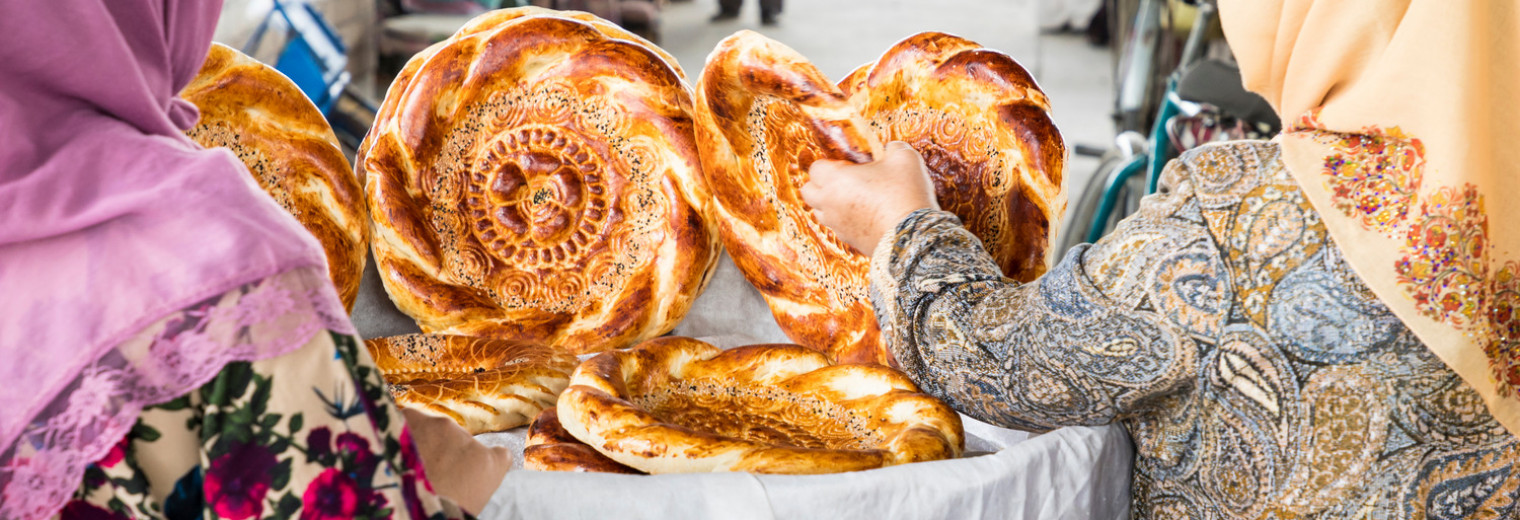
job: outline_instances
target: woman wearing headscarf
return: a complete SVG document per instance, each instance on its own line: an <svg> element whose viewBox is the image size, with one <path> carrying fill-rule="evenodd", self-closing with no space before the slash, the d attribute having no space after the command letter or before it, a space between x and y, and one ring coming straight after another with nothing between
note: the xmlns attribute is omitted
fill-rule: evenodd
<svg viewBox="0 0 1520 520"><path fill-rule="evenodd" d="M922 387L978 419L1035 432L1068 425L1123 424L1134 440L1133 508L1136 518L1520 518L1520 333L1520 203L1520 148L1507 142L1520 132L1520 4L1506 0L1220 0L1220 13L1248 87L1271 101L1289 128L1273 142L1235 142L1192 150L1167 167L1159 191L1109 237L1073 250L1043 277L1026 285L1005 280L977 241L951 214L937 210L918 155L900 145L871 165L817 164L804 194L821 219L872 259L872 301L894 357Z"/></svg>
<svg viewBox="0 0 1520 520"><path fill-rule="evenodd" d="M415 441L354 332L326 275L323 251L298 223L261 191L239 161L226 150L203 150L181 133L197 120L194 106L176 97L205 59L221 2L208 0L2 0L0 9L0 210L0 518L161 517L247 518L268 516L313 518L466 516L453 499L478 509L507 468L503 452L484 448L447 420L411 420ZM437 470L430 485L421 459Z"/></svg>

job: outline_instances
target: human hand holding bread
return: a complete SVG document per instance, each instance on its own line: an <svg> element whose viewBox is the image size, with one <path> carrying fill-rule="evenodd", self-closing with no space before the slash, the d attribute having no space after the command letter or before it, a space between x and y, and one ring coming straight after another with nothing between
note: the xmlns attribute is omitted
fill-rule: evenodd
<svg viewBox="0 0 1520 520"><path fill-rule="evenodd" d="M920 154L904 142L890 142L883 156L870 163L855 164L845 161L819 160L810 165L810 180L802 187L801 194L819 222L829 227L840 239L870 257L881 238L908 214L919 209L939 209L933 186Z"/></svg>

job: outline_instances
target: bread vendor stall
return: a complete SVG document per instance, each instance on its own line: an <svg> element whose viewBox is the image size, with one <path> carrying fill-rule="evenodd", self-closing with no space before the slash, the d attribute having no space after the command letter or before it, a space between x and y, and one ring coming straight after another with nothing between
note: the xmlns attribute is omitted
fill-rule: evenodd
<svg viewBox="0 0 1520 520"><path fill-rule="evenodd" d="M1071 427L1035 435L978 422L923 392L893 365L868 296L869 259L818 222L798 193L816 159L870 161L888 141L906 141L923 152L942 206L968 223L1009 278L1028 281L1044 273L1064 203L1060 173L1067 152L1047 114L1049 102L1026 71L1009 55L940 32L911 35L835 84L793 49L746 30L722 41L695 78L655 45L589 14L518 8L487 12L409 61L391 86L353 165L359 188L344 180L328 190L334 205L353 209L307 225L333 252L333 277L352 304L352 317L399 405L454 419L486 444L511 447L515 463L483 518L864 518L1127 518L1132 451L1122 427ZM371 254L359 264L350 258L367 240ZM349 296L361 264L356 300Z"/></svg>

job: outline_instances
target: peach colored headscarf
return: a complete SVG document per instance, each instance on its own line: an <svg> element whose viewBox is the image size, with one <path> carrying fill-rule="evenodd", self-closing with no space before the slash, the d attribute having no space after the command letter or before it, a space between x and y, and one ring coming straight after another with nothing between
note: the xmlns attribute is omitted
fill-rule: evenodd
<svg viewBox="0 0 1520 520"><path fill-rule="evenodd" d="M1493 415L1512 433L1520 433L1520 241L1520 143L1514 142L1520 134L1520 2L1503 0L1219 0L1227 38L1238 59L1247 88L1265 97L1278 111L1286 126L1280 140L1286 165L1308 195L1347 260L1369 286L1428 347L1482 395Z"/></svg>

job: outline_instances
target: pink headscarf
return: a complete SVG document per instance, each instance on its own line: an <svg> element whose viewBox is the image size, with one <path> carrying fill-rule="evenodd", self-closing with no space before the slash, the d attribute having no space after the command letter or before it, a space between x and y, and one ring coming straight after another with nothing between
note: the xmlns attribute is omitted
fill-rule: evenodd
<svg viewBox="0 0 1520 520"><path fill-rule="evenodd" d="M0 157L0 492L0 502L15 502L17 493L53 494L56 489L26 489L58 484L34 475L48 457L100 457L111 443L76 441L64 432L38 434L39 424L71 398L84 372L127 338L173 312L254 281L308 266L326 270L322 250L314 239L257 186L244 167L228 150L204 150L181 133L198 118L194 106L175 95L194 77L207 53L221 0L0 0ZM95 413L104 425L91 433L120 436L146 402L132 402L148 394L110 395L109 410L72 410L67 413ZM160 367L151 358L130 360L133 375L175 373L173 381L152 381L153 388L186 391L215 374L219 366L189 375ZM338 298L330 289L309 294L305 306L331 310ZM38 514L9 503L0 506L0 518ZM177 346L181 349L216 349L215 344ZM99 453L64 453L70 450L103 450ZM278 348L251 355L276 355ZM138 383L116 381L121 389Z"/></svg>

